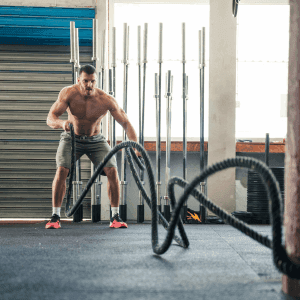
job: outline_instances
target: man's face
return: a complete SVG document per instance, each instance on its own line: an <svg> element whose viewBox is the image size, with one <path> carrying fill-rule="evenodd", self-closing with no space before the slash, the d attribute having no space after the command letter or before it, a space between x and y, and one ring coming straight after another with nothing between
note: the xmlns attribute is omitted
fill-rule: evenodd
<svg viewBox="0 0 300 300"><path fill-rule="evenodd" d="M83 71L78 79L79 84L83 93L88 96L93 94L94 90L94 89L96 86L96 80L97 78L96 73L89 75L84 72Z"/></svg>

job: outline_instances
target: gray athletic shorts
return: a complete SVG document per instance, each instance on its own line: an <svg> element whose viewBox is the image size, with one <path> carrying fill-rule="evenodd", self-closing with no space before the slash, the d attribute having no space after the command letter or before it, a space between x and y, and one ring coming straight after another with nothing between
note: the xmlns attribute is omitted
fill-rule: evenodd
<svg viewBox="0 0 300 300"><path fill-rule="evenodd" d="M76 147L76 160L78 160L82 155L86 154L96 167L100 164L111 149L104 136L100 134L89 137L83 136L79 136L75 135ZM71 151L72 141L71 134L68 132L63 132L60 137L60 140L56 156L56 162L57 168L61 166L66 168L71 169L71 159L72 149ZM117 168L115 156L113 156L107 163L105 167L113 167ZM103 171L101 175L106 175Z"/></svg>

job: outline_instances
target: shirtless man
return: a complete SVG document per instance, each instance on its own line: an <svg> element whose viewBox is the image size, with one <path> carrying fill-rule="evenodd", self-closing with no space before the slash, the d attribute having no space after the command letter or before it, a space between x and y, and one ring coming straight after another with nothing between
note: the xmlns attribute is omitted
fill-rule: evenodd
<svg viewBox="0 0 300 300"><path fill-rule="evenodd" d="M80 68L78 82L77 84L63 88L59 94L57 101L52 105L47 118L47 125L54 129L58 129L62 128L65 131L62 133L56 156L57 171L52 186L52 202L53 214L51 220L46 224L46 228L60 228L60 210L66 191L66 182L71 166L71 137L69 123L73 123L76 141L76 161L85 153L97 167L110 150L108 143L100 133L100 124L101 120L106 114L109 111L117 122L123 127L129 139L133 141L137 142L137 137L135 131L126 114L118 105L115 99L95 86L97 81L96 69L90 65L85 65ZM120 191L116 160L113 156L103 169L108 179L108 195L111 203L112 217L110 221L110 227L115 228L127 228L127 224L122 221L119 215L119 201ZM58 119L66 110L68 114L68 121ZM140 156L137 150L134 151Z"/></svg>

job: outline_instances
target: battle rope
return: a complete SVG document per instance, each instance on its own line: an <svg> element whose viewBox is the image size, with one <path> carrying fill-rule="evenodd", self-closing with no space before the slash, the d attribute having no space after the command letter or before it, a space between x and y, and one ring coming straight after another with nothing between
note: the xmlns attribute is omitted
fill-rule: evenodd
<svg viewBox="0 0 300 300"><path fill-rule="evenodd" d="M138 185L141 189L142 194L145 198L147 203L152 211L152 247L155 253L160 254L158 250L154 250L159 248L158 243L157 214L162 225L167 229L169 224L163 216L157 209L155 183L151 162L149 156L142 146L132 141L124 142L114 147L97 167L92 177L90 178L76 203L70 208L71 197L73 176L75 167L75 159L76 155L75 146L75 135L73 125L69 123L72 140L72 151L71 166L69 182L69 186L67 194L67 198L65 208L65 214L68 218L73 215L79 207L94 182L112 156L123 148L130 148L125 150L131 162L130 166L133 166L132 157L141 169L146 169L148 174L150 184L151 200L147 195L146 191L144 190L135 170L131 171L136 173L136 180ZM187 248L189 244L183 225L182 221L178 219L178 228L182 238L181 239L173 233L174 240L182 247ZM144 160L145 165L141 162L134 152L133 148L136 148L141 154ZM153 227L153 223L155 223L157 227Z"/></svg>
<svg viewBox="0 0 300 300"><path fill-rule="evenodd" d="M72 179L75 163L75 136L72 125L70 124L72 139L72 164L66 206L66 216L71 216L78 208L97 177L102 171L106 164L112 156L120 150L125 148L131 170L138 187L151 210L152 218L151 222L152 230L152 246L154 253L159 254L165 253L171 245L173 239L181 246L186 248L190 245L181 220L180 213L181 208L190 195L226 222L258 242L273 250L273 260L275 265L279 271L294 279L300 279L300 266L293 263L289 258L282 244L282 235L281 226L282 222L281 213L281 195L278 182L270 169L261 161L251 158L244 158L246 157L227 159L208 167L190 183L187 182L180 178L176 177L171 178L168 184L168 194L172 208L172 216L169 224L157 209L157 203L153 171L149 156L143 147L137 143L132 141L126 141L116 146L109 152L88 182L80 197L70 210L69 208L72 185ZM272 241L267 237L259 234L246 224L223 210L212 202L196 188L202 182L208 177L218 172L233 167L242 167L250 169L257 172L261 177L267 190L271 213L272 233ZM132 156L140 168L146 168L150 187L151 199L147 194L140 180L133 163ZM160 247L158 240L158 218L167 231L166 238ZM176 205L174 187L175 185L182 187L184 192ZM144 164L140 162L133 149L136 148L141 154L144 160ZM175 235L175 229L177 225L182 239Z"/></svg>

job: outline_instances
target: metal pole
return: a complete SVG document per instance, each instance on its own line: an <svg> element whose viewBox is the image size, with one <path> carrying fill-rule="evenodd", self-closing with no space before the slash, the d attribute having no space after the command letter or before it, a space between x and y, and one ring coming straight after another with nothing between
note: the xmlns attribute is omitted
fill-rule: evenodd
<svg viewBox="0 0 300 300"><path fill-rule="evenodd" d="M204 147L204 86L205 64L205 27L203 27L202 30L203 31L199 30L199 59L200 81L200 171L201 173L204 169L205 164ZM200 206L200 216L202 216L201 222L204 223L206 222L206 218L207 212L205 207L201 205ZM206 186L204 181L202 184L205 195L206 195L205 186Z"/></svg>
<svg viewBox="0 0 300 300"><path fill-rule="evenodd" d="M114 128L115 124L114 119L111 114L109 111L109 135L110 145L112 149L115 146L114 141L115 140L114 137L115 130ZM114 68L116 64L116 52L115 43L115 26L113 29L112 48L112 67ZM109 94L113 96L111 97L114 97L114 92L113 73L113 69L109 69Z"/></svg>
<svg viewBox="0 0 300 300"><path fill-rule="evenodd" d="M183 103L183 179L187 181L187 107L186 88L186 75L185 66L186 62L185 51L185 43L186 45L185 36L185 23L182 23L182 62L183 68L182 85L183 95L182 93ZM186 201L183 206L181 212L181 216L184 223L186 221L187 213L187 201Z"/></svg>
<svg viewBox="0 0 300 300"><path fill-rule="evenodd" d="M76 22L72 21L70 23L70 55L71 53L70 63L72 63L72 83L74 84L76 83L75 74L75 64L76 60L75 53L75 23Z"/></svg>
<svg viewBox="0 0 300 300"><path fill-rule="evenodd" d="M270 144L269 133L266 133L265 146L265 162L268 167L269 165L269 146Z"/></svg>
<svg viewBox="0 0 300 300"><path fill-rule="evenodd" d="M113 27L112 36L112 65L111 63L112 71L112 91L110 87L109 90L110 92L111 90L114 94L114 98L116 94L115 82L116 74L116 65L117 67L116 60L116 27ZM111 148L114 148L116 145L116 135L115 126L116 122L114 118L113 117L112 121L110 117L110 127L112 130L112 132L110 138L110 143ZM111 212L111 205L110 208L110 218L112 217Z"/></svg>
<svg viewBox="0 0 300 300"><path fill-rule="evenodd" d="M74 45L75 53L75 80L74 85L77 81L78 76L79 78L80 59L79 50L79 33L78 28L75 28L75 42L74 40L75 47Z"/></svg>
<svg viewBox="0 0 300 300"><path fill-rule="evenodd" d="M98 176L95 181L92 187L91 192L91 218L92 222L97 222L101 221L101 187L102 183L101 180L101 176ZM93 19L93 52L91 60L92 60L93 64L93 65L96 69L97 63L99 59L98 55L99 51L98 46L98 21L97 19ZM97 166L95 166L91 161L91 176L93 175ZM101 88L101 81L100 81L102 77L98 78L99 82L98 86Z"/></svg>
<svg viewBox="0 0 300 300"><path fill-rule="evenodd" d="M124 149L122 149L121 176L121 183L120 181L121 188L120 211L120 216L125 222L127 219L127 193L126 170L126 158ZM124 28L123 49L123 53L124 73L123 96L123 109L127 114L127 99L128 77L128 28L127 23L124 23ZM126 141L126 134L124 129L123 132L123 141Z"/></svg>
<svg viewBox="0 0 300 300"><path fill-rule="evenodd" d="M112 91L114 92L114 97L116 97L116 90L115 86L116 78L116 70L115 70L117 65L116 62L116 27L113 27L113 31L112 48L112 63L113 77L113 87ZM113 125L112 142L112 147L115 147L116 145L116 139L115 122L116 122L114 118L113 120Z"/></svg>
<svg viewBox="0 0 300 300"><path fill-rule="evenodd" d="M113 148L113 131L114 133L113 125L114 127L113 119L114 119L110 112L108 113L109 117L109 135L110 147ZM113 86L113 78L112 69L109 69L109 87L108 91L110 96L114 97Z"/></svg>
<svg viewBox="0 0 300 300"><path fill-rule="evenodd" d="M104 86L105 72L105 59L106 53L105 49L106 43L106 30L103 30L102 41L102 50L101 65L102 71L101 69L102 75L102 80L101 87L102 85L102 90L104 90Z"/></svg>
<svg viewBox="0 0 300 300"><path fill-rule="evenodd" d="M97 39L98 33L98 21L97 19L93 19L93 52L91 60L92 60L93 64L93 65L96 69L96 63L99 59L98 54L98 37Z"/></svg>
<svg viewBox="0 0 300 300"><path fill-rule="evenodd" d="M157 199L161 200L160 199L161 191L161 183L162 182L158 181L158 177L160 180L160 154L158 151L160 152L160 145L158 148L158 144L160 144L160 123L159 121L160 117L159 94L159 77L157 73L155 73L155 92L154 97L156 100L156 176L157 180L156 184ZM158 210L161 212L161 204L159 200Z"/></svg>
<svg viewBox="0 0 300 300"><path fill-rule="evenodd" d="M148 25L146 22L144 25L143 47L143 90L142 95L141 116L141 132L140 137L141 135L141 140L140 144L144 147L144 123L145 105L145 101L146 81L146 74L147 54L148 33ZM143 222L144 220L144 200L142 196L141 192L139 192L139 209L140 215L138 218L138 222ZM140 176L142 184L144 185L144 172L142 169L140 172Z"/></svg>
<svg viewBox="0 0 300 300"><path fill-rule="evenodd" d="M138 26L138 33L137 37L138 39L137 43L138 49L137 48L138 60L138 78L139 100L139 142L142 146L143 144L143 121L144 123L143 116L143 109L144 109L142 97L142 93L141 74L141 68L142 64L141 57L141 26ZM144 200L140 191L139 192L139 203L137 206L137 223L143 223L144 221ZM140 176L142 184L143 186L144 184L144 173L141 169L140 172Z"/></svg>
<svg viewBox="0 0 300 300"><path fill-rule="evenodd" d="M205 223L206 219L206 209L201 209L200 209L200 215L199 213L201 223ZM206 182L201 182L200 185L200 190L205 196L206 194ZM201 207L203 208L203 206Z"/></svg>
<svg viewBox="0 0 300 300"><path fill-rule="evenodd" d="M285 192L284 215L284 226L285 246L289 259L294 263L300 265L300 189L299 183L300 179L299 168L300 170L300 156L299 145L300 134L299 130L300 126L300 110L299 106L300 94L300 84L299 80L300 76L299 60L300 44L300 0L290 0L290 26L289 53L288 98L288 116L287 137L285 159ZM300 280L290 278L286 275L282 275L282 290L287 295L287 299L300 299Z"/></svg>
<svg viewBox="0 0 300 300"><path fill-rule="evenodd" d="M144 115L145 99L145 95L146 77L146 73L147 55L147 50L148 32L148 25L146 22L144 25L144 51L143 70L143 95L142 114L142 145L144 145Z"/></svg>
<svg viewBox="0 0 300 300"><path fill-rule="evenodd" d="M74 25L71 21L70 24L70 33L71 41L70 39L71 45L71 57L72 65L74 64L73 69L72 67L73 79L73 84L76 84L77 79L80 66L79 53L79 39L78 28L75 28L75 23ZM79 198L81 194L82 190L82 184L80 171L80 159L76 160L76 165L73 184L73 204L75 204ZM73 218L73 222L81 222L83 218L83 204L81 204L78 210L74 213Z"/></svg>
<svg viewBox="0 0 300 300"><path fill-rule="evenodd" d="M142 121L141 123L142 115L142 93L141 74L141 68L142 64L141 59L141 26L138 26L138 37L137 35L138 40L137 44L138 50L137 48L138 60L137 64L138 66L138 78L139 96L139 143L142 144Z"/></svg>
<svg viewBox="0 0 300 300"><path fill-rule="evenodd" d="M161 80L162 62L163 62L162 58L163 24L159 22L159 50L158 57L159 71L158 76L155 77L155 86L158 86L158 92L155 87L156 108L156 179L157 203L158 209L161 213L162 209L161 204ZM159 97L156 97L157 93Z"/></svg>
<svg viewBox="0 0 300 300"><path fill-rule="evenodd" d="M94 182L93 186L91 190L91 197L92 201L91 206L91 216L92 222L97 222L101 221L101 187L102 183L100 180L100 176L98 176ZM91 161L91 175L92 177L95 171L96 167Z"/></svg>
<svg viewBox="0 0 300 300"><path fill-rule="evenodd" d="M185 66L186 62L185 57L185 23L182 23L182 55L183 75L182 79L183 85L182 84L183 89L183 97L182 95L183 101L183 179L186 180L187 178L187 170L186 166L187 154L187 148L186 129L186 121L187 117L186 110L186 77Z"/></svg>
<svg viewBox="0 0 300 300"><path fill-rule="evenodd" d="M102 45L101 60L99 76L98 80L99 82L99 87L101 90L105 90L104 84L105 76L105 64L106 50L106 30L103 30L102 37ZM100 198L101 196L101 186L102 184L101 179L101 175L99 175L97 179L97 190L99 194L100 192ZM102 119L100 124L101 130L101 134L102 132L103 124L103 120Z"/></svg>
<svg viewBox="0 0 300 300"><path fill-rule="evenodd" d="M115 136L114 138L115 130L115 124L114 119L110 113L109 112L109 117L110 117L109 121L110 127L109 126L110 136L110 145L112 149L115 145L114 144ZM113 82L113 70L111 69L109 69L109 94L113 97L114 97ZM111 210L110 211L111 213Z"/></svg>
<svg viewBox="0 0 300 300"><path fill-rule="evenodd" d="M168 222L169 220L170 222L170 207L167 186L168 188L168 182L170 178L170 170L171 162L170 164L171 144L171 112L172 96L173 80L173 76L171 76L171 71L169 70L166 76L166 97L167 101L166 110L166 125L167 129L166 146L166 163L165 184L165 191L166 189L164 200L165 200L164 211L164 216Z"/></svg>
<svg viewBox="0 0 300 300"><path fill-rule="evenodd" d="M110 145L112 149L113 147L113 140L114 126L113 117L109 112L109 124L110 124L109 129L109 133ZM109 69L109 94L113 97L114 97L113 84L113 70L111 69Z"/></svg>

